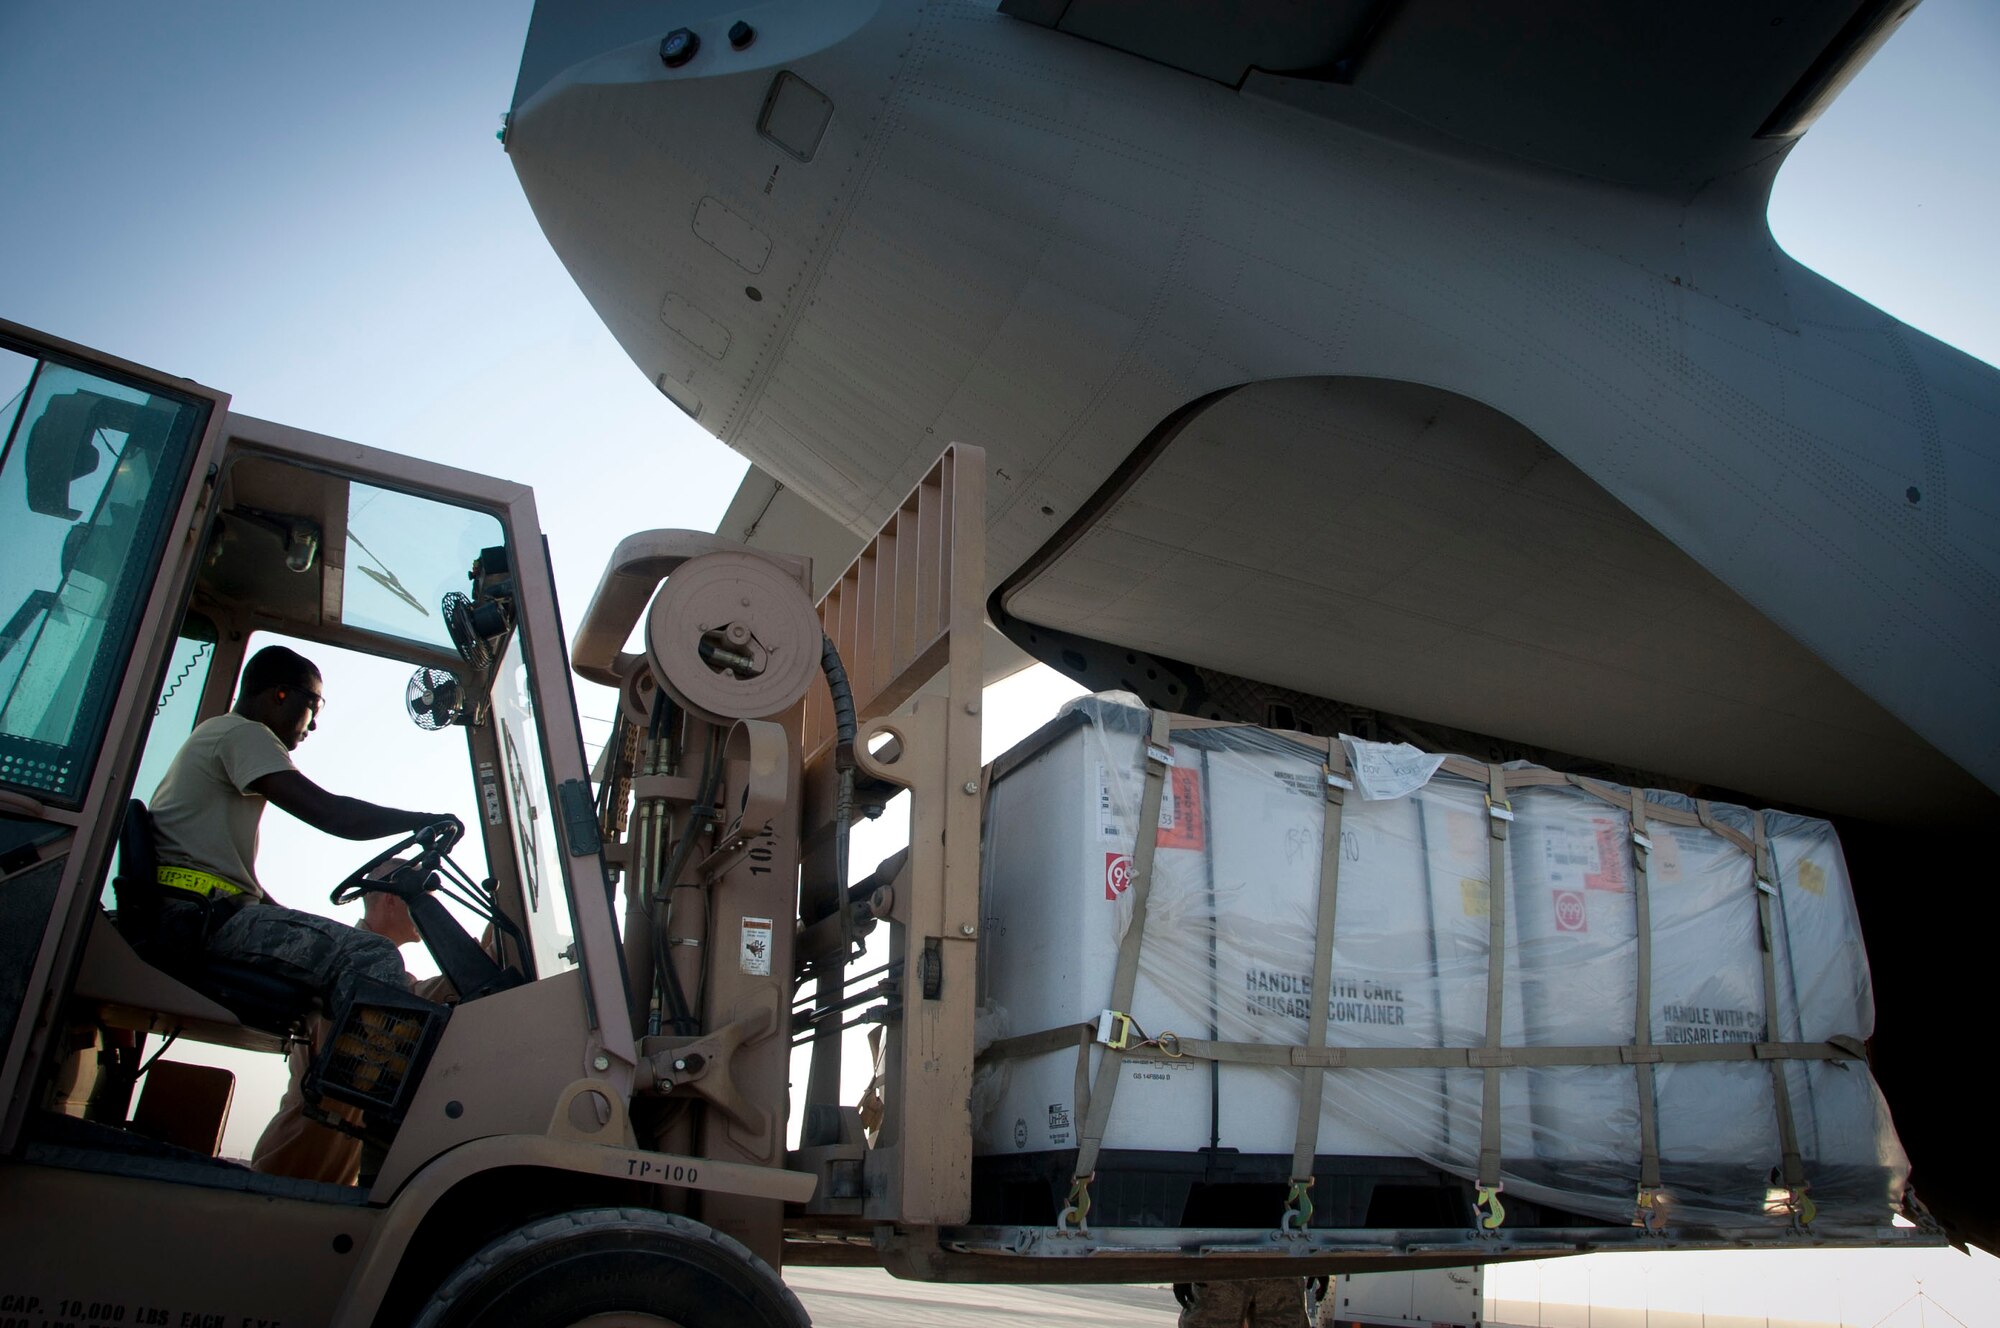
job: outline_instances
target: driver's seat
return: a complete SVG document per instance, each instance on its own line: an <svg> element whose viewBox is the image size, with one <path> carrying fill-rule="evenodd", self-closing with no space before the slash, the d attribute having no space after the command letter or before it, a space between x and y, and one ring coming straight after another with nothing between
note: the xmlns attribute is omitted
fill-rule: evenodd
<svg viewBox="0 0 2000 1328"><path fill-rule="evenodd" d="M115 926L141 958L221 1005L247 1026L289 1038L303 1037L307 1020L319 1009L316 989L249 963L209 958L194 938L171 936L161 927L165 894L158 881L153 820L143 801L131 800L120 832Z"/></svg>

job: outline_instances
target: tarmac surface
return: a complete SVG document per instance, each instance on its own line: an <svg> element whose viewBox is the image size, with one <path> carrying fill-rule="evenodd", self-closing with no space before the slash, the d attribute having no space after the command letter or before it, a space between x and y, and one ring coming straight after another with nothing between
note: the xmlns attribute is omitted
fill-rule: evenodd
<svg viewBox="0 0 2000 1328"><path fill-rule="evenodd" d="M794 1267L786 1269L785 1280L806 1308L816 1328L935 1328L943 1323L958 1328L1030 1328L1045 1324L1059 1328L1174 1328L1179 1310L1167 1286L1077 1285L959 1285L901 1281L877 1269Z"/></svg>

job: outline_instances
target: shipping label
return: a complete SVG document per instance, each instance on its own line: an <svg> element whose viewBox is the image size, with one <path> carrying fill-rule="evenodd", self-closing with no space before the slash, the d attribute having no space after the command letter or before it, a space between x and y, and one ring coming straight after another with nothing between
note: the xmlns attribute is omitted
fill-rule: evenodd
<svg viewBox="0 0 2000 1328"><path fill-rule="evenodd" d="M1176 1065L1170 1061L1127 1057L1123 1063L1127 1079L1134 1082L1159 1083L1171 1083L1176 1075Z"/></svg>
<svg viewBox="0 0 2000 1328"><path fill-rule="evenodd" d="M1489 883L1484 879L1461 877L1460 883L1462 913L1469 918L1489 918L1491 913Z"/></svg>
<svg viewBox="0 0 2000 1328"><path fill-rule="evenodd" d="M1576 827L1557 824L1543 827L1542 836L1544 867L1549 881L1555 886L1625 893L1630 887L1629 823L1611 818L1593 818L1588 827Z"/></svg>
<svg viewBox="0 0 2000 1328"><path fill-rule="evenodd" d="M1206 838L1199 770L1177 766L1170 768L1162 787L1157 842L1158 847L1199 851L1205 847ZM1135 839L1122 798L1114 797L1110 774L1101 763L1097 766L1100 838L1109 843L1122 843ZM1131 795L1130 811L1136 811L1144 780L1135 773L1123 785Z"/></svg>

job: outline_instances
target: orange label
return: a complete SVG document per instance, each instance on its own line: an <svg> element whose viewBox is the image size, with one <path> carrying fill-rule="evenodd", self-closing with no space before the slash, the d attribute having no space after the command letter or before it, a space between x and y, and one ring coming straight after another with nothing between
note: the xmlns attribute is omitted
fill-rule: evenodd
<svg viewBox="0 0 2000 1328"><path fill-rule="evenodd" d="M1156 842L1159 847L1199 851L1205 847L1205 826L1202 816L1201 790L1198 772L1194 769L1176 766L1170 770L1171 805L1164 808Z"/></svg>
<svg viewBox="0 0 2000 1328"><path fill-rule="evenodd" d="M1584 872L1584 884L1587 889L1623 892L1629 888L1629 867L1630 861L1629 824L1605 818L1593 818L1596 842L1598 870Z"/></svg>

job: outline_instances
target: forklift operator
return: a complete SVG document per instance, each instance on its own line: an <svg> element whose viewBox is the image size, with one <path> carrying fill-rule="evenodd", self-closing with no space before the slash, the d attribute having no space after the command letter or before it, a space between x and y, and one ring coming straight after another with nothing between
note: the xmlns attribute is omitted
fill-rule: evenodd
<svg viewBox="0 0 2000 1328"><path fill-rule="evenodd" d="M353 840L380 838L452 819L446 814L399 810L327 792L296 769L289 755L315 727L324 699L319 669L301 654L273 645L253 655L243 670L233 710L196 726L162 778L152 802L160 883L165 897L161 926L210 958L246 963L314 987L330 1011L348 995L357 978L375 979L407 990L410 982L397 948L396 926L370 914L362 929L271 903L254 873L261 815L267 800L323 832Z"/></svg>

